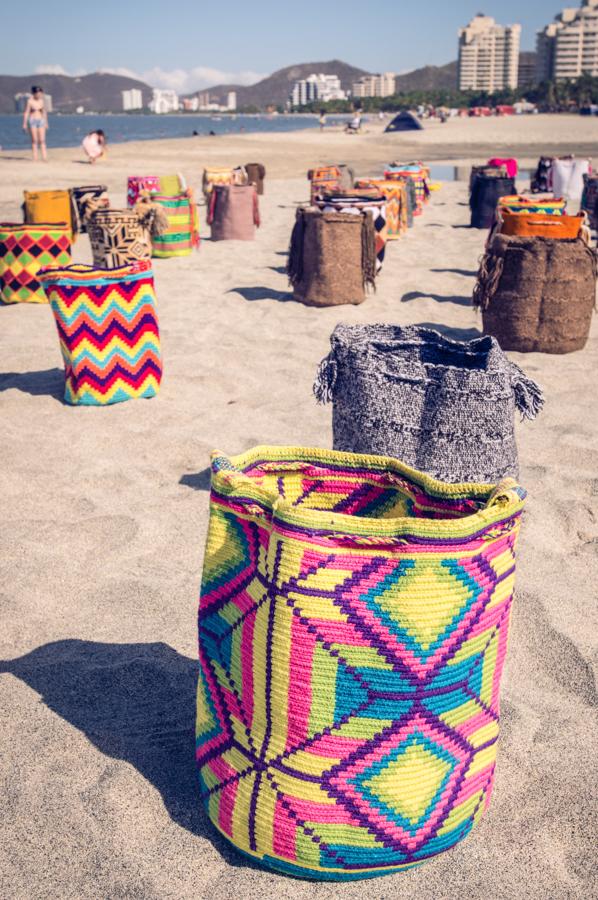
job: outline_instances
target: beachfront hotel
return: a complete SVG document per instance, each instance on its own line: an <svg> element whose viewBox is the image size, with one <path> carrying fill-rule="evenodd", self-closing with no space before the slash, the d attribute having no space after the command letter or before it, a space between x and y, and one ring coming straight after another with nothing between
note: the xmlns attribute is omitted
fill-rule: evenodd
<svg viewBox="0 0 598 900"><path fill-rule="evenodd" d="M490 93L508 88L516 88L518 84L519 53L521 29L519 24L501 26L492 18L478 13L467 26L459 30L459 47L458 80L460 90L475 90L486 91Z"/></svg>
<svg viewBox="0 0 598 900"><path fill-rule="evenodd" d="M536 76L538 81L576 78L585 73L598 77L598 0L583 0L581 8L566 8L549 24L537 34L537 59Z"/></svg>
<svg viewBox="0 0 598 900"><path fill-rule="evenodd" d="M386 97L391 96L395 93L396 77L394 72L388 72L380 74L365 75L352 84L352 96L363 98L370 97Z"/></svg>
<svg viewBox="0 0 598 900"><path fill-rule="evenodd" d="M339 76L312 73L307 78L296 81L293 85L290 97L291 106L295 107L305 105L310 102L319 100L325 102L331 100L346 100L346 93L342 88Z"/></svg>

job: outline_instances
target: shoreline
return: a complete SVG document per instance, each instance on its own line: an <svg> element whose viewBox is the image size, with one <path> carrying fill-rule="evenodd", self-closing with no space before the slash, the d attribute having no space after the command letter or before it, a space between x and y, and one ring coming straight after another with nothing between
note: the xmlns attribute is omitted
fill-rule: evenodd
<svg viewBox="0 0 598 900"><path fill-rule="evenodd" d="M329 152L340 151L347 161L371 154L373 140L379 141L381 160L388 153L435 162L468 161L499 153L536 162L540 155L554 156L565 153L598 155L598 124L595 118L563 113L526 116L450 119L443 125L433 120L424 122L424 130L415 132L383 133L389 119L382 122L374 118L366 122L362 134L346 135L341 125L326 127L323 132L314 126L289 130L235 131L214 134L137 137L119 140L107 138L109 149L126 147L139 151L138 146L154 148L158 155L172 142L186 155L189 149L205 151L210 165L212 156L218 160L223 143L242 145L269 142L276 146L282 141L294 142L293 151L308 137L318 153L329 141ZM28 159L28 147L9 148L1 147L0 161L18 153L21 159ZM79 144L53 146L49 143L48 150L51 154L64 154L79 148ZM211 119L204 114L186 113L184 119ZM315 118L315 114L294 114L293 118ZM112 118L130 120L127 114L113 114ZM335 137L341 140L341 146L333 147ZM87 116L73 114L78 120ZM140 116L139 120L146 121L146 116ZM554 133L557 122L561 127ZM127 155L116 152L110 155ZM154 115L151 119L163 119Z"/></svg>

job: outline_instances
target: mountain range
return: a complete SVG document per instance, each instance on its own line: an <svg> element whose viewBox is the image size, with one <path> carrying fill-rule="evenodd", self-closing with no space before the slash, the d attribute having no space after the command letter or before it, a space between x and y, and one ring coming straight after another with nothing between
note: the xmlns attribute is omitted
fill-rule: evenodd
<svg viewBox="0 0 598 900"><path fill-rule="evenodd" d="M147 106L152 96L152 88L142 81L127 77L104 73L94 73L78 77L61 75L41 74L21 76L0 75L0 113L11 113L15 111L14 94L29 92L32 85L39 85L51 96L54 111L73 113L81 106L87 111L104 112L122 112L122 102L121 91L136 88L142 91L144 105Z"/></svg>
<svg viewBox="0 0 598 900"><path fill-rule="evenodd" d="M32 84L41 84L46 92L52 96L53 110L70 114L82 106L86 111L105 112L122 112L121 91L137 87L142 93L145 107L152 97L152 88L142 81L127 77L104 73L95 73L78 77L44 74L21 76L0 75L0 113L11 113L15 111L14 94L28 92ZM253 85L220 84L208 89L211 101L225 104L227 93L234 90L237 94L237 106L242 107L253 106L263 110L269 106L285 105L294 82L313 73L334 74L340 78L343 89L350 90L353 83L368 72L338 60L293 65L279 70ZM445 87L454 87L456 83L457 63L452 62L443 66L428 66L397 76L397 91L426 90ZM196 92L187 96L195 96Z"/></svg>
<svg viewBox="0 0 598 900"><path fill-rule="evenodd" d="M338 60L323 62L316 62L300 64L281 69L253 85L247 86L230 84L226 85L217 85L209 89L210 98L213 102L225 104L228 91L237 91L237 106L254 106L262 109L270 105L284 105L288 99L293 83L314 73L333 74L339 76L343 90L350 90L353 83L361 77L370 73ZM396 77L396 91L427 90L446 87L455 88L457 79L457 61L441 66L427 66Z"/></svg>

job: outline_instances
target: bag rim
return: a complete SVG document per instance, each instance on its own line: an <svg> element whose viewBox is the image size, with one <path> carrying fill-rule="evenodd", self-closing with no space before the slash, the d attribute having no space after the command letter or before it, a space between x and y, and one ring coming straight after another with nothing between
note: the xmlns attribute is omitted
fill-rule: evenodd
<svg viewBox="0 0 598 900"><path fill-rule="evenodd" d="M350 453L319 448L265 445L259 445L243 453L230 456L216 449L211 455L212 487L217 493L263 504L275 519L310 530L324 529L333 530L337 529L350 535L388 537L403 535L418 537L454 539L474 537L492 525L511 519L524 508L526 493L513 478L507 478L496 484L442 482L391 457ZM487 502L479 511L461 517L428 519L399 516L387 519L372 519L341 513L310 509L302 510L280 496L279 492L265 489L243 472L243 468L261 461L274 463L279 462L312 463L377 472L385 471L396 479L397 487L404 479L437 499L455 500L469 498Z"/></svg>

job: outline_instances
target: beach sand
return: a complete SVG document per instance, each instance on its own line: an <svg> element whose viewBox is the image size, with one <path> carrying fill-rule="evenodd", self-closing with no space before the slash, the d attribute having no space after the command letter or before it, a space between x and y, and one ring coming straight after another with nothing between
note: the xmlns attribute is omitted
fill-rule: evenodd
<svg viewBox="0 0 598 900"><path fill-rule="evenodd" d="M595 120L540 116L518 119L447 122L414 135L380 136L377 124L362 136L312 132L176 140L113 145L107 164L85 168L77 150L52 150L49 164L33 164L11 151L0 155L0 219L18 221L22 190L106 181L115 205L124 204L126 175L181 170L198 190L204 164L264 162L268 170L260 231L254 243L210 243L187 259L154 261L164 358L164 378L159 398L98 409L64 406L62 362L49 308L23 305L0 309L1 372L2 627L0 631L3 813L0 843L0 880L3 898L272 898L502 898L584 898L591 895L595 862L596 648L598 561L598 321L584 351L565 356L509 354L545 389L546 407L536 422L517 424L522 483L530 493L518 554L517 592L502 697L502 733L494 796L483 822L456 849L408 873L359 884L313 884L265 872L244 861L215 834L200 807L193 761L197 601L208 512L209 454L214 447L234 454L259 443L331 446L331 409L316 405L310 386L336 322L428 323L458 338L477 336L482 321L469 302L485 233L468 229L467 184L446 182L407 237L389 246L378 289L361 307L310 309L289 301L284 265L296 205L309 196L305 170L315 162L346 161L360 174L377 173L389 159L416 157L470 165L511 149L530 165L544 150L598 154ZM90 261L87 238L76 244L75 259Z"/></svg>

